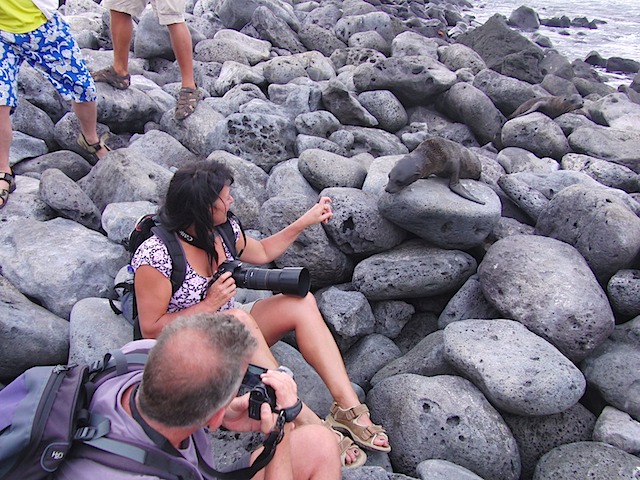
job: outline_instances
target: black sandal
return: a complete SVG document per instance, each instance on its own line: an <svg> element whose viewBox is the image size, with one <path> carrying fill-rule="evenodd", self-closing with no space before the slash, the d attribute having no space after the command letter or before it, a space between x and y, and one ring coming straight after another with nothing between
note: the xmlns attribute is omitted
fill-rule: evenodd
<svg viewBox="0 0 640 480"><path fill-rule="evenodd" d="M15 191L16 187L15 176L12 169L11 173L1 172L0 175L0 181L4 181L8 183L8 188L0 189L0 200L2 200L2 204L0 204L0 209L4 208L8 201L9 194Z"/></svg>

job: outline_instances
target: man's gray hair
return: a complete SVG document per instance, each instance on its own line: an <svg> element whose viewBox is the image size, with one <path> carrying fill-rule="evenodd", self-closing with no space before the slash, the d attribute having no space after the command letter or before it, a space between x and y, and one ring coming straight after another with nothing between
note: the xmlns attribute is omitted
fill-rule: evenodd
<svg viewBox="0 0 640 480"><path fill-rule="evenodd" d="M231 315L223 313L203 313L177 319L165 326L150 354L144 370L138 398L141 410L150 418L170 427L201 427L218 410L229 402L237 392L247 363L257 344L250 332L241 322Z"/></svg>

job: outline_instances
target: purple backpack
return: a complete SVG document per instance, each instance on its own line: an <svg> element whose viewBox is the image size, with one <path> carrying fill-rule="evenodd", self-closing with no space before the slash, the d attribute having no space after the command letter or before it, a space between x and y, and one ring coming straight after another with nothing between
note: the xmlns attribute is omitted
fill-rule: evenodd
<svg viewBox="0 0 640 480"><path fill-rule="evenodd" d="M100 437L108 433L110 425L107 419L91 418L88 408L93 392L103 382L116 376L143 368L148 353L134 352L125 354L119 350L106 355L104 361L90 365L77 365L37 366L29 369L0 391L0 479L47 479L64 461L73 443Z"/></svg>

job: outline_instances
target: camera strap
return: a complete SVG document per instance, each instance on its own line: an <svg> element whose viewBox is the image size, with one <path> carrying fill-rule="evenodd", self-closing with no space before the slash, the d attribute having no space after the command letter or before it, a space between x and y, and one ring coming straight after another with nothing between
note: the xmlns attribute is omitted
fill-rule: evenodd
<svg viewBox="0 0 640 480"><path fill-rule="evenodd" d="M273 430L268 435L263 444L263 450L250 466L232 471L222 472L215 469L203 458L197 440L193 438L198 461L198 469L205 479L212 480L248 480L269 463L275 454L276 446L282 439L284 435L285 415L280 413ZM132 416L156 446L166 453L174 457L184 458L176 448L161 434L147 423L140 414L135 402L139 384L134 387L130 396L129 405ZM168 468L168 472L180 478L191 478L192 472L187 470L184 466L175 462L174 468ZM150 457L144 460L154 463L154 458Z"/></svg>

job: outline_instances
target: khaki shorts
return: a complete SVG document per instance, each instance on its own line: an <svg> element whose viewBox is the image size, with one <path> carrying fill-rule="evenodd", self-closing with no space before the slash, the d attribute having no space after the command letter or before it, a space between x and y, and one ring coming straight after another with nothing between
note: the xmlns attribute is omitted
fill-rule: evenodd
<svg viewBox="0 0 640 480"><path fill-rule="evenodd" d="M185 16L186 0L104 0L102 6L109 9L128 14L135 17L139 17L146 7L148 3L150 3L158 18L160 25L167 25L185 22Z"/></svg>
<svg viewBox="0 0 640 480"><path fill-rule="evenodd" d="M245 312L250 314L253 307L256 303L256 302L260 300L256 300L245 304L236 302L234 303L234 307L241 310L245 311Z"/></svg>

